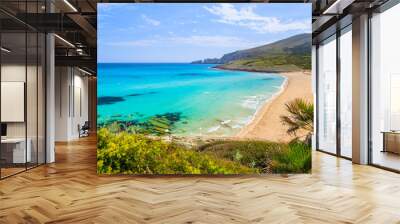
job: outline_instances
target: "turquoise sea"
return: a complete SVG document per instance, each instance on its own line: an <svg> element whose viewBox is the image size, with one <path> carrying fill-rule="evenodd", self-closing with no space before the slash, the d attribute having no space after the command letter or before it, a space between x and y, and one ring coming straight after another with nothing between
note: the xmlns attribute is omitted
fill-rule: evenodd
<svg viewBox="0 0 400 224"><path fill-rule="evenodd" d="M168 113L179 114L179 120L173 126L171 133L175 135L192 136L230 136L238 133L243 126L249 123L257 111L262 105L282 88L285 78L276 74L220 70L214 69L212 64L157 63L98 63L98 123L114 120L132 121L130 120L144 121L154 116Z"/></svg>

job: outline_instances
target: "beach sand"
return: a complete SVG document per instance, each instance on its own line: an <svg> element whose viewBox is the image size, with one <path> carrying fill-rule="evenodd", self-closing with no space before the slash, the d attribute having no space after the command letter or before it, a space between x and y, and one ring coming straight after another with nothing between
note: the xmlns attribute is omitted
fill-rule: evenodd
<svg viewBox="0 0 400 224"><path fill-rule="evenodd" d="M284 104L296 98L302 98L312 102L313 102L311 76L310 72L291 72L289 73L280 73L287 78L286 82L281 92L267 102L257 112L253 120L238 133L236 137L242 139L258 139L282 142L287 142L293 139L293 136L291 136L286 133L287 127L281 123L280 115L288 114Z"/></svg>

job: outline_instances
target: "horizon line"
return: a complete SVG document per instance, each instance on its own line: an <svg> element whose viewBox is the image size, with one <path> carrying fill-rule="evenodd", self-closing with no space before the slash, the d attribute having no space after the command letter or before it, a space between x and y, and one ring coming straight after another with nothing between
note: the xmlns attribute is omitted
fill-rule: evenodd
<svg viewBox="0 0 400 224"><path fill-rule="evenodd" d="M140 64L138 63L143 64L150 64L154 63L165 64L169 64L173 63L180 64L192 64L192 62L155 62L157 61L153 62L119 62L113 61L111 62L97 62L97 64L112 63L129 64L127 63L133 64L135 63ZM210 64L216 64L214 63L207 63ZM195 62L194 64L196 64Z"/></svg>

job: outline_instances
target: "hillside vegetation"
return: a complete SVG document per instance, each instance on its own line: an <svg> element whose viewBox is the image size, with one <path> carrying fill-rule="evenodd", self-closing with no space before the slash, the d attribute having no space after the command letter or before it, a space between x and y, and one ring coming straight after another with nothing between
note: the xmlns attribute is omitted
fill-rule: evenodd
<svg viewBox="0 0 400 224"><path fill-rule="evenodd" d="M216 66L216 68L235 70L253 71L266 72L285 72L305 70L311 70L311 55L278 55L276 56L269 56L257 58L243 59L233 61L223 65Z"/></svg>
<svg viewBox="0 0 400 224"><path fill-rule="evenodd" d="M249 49L237 51L223 55L220 59L206 59L193 62L194 63L209 63L211 62L222 65L215 66L218 68L237 70L258 71L277 72L284 72L304 70L311 70L311 34L300 34L272 43Z"/></svg>
<svg viewBox="0 0 400 224"><path fill-rule="evenodd" d="M211 154L201 153L194 150L189 150L182 146L175 144L165 142L161 140L152 139L139 134L129 134L125 132L115 134L102 127L98 133L97 168L98 173L103 174L247 174L258 173L257 169L246 167L237 162L220 159Z"/></svg>
<svg viewBox="0 0 400 224"><path fill-rule="evenodd" d="M300 142L296 142L288 144L263 141L238 141L220 140L205 144L198 147L192 148L174 143L166 142L160 139L151 138L140 134L131 134L126 132L112 133L106 128L101 128L98 133L97 162L97 171L101 174L248 174L271 173L300 173L309 172L311 168L311 150L309 146Z"/></svg>

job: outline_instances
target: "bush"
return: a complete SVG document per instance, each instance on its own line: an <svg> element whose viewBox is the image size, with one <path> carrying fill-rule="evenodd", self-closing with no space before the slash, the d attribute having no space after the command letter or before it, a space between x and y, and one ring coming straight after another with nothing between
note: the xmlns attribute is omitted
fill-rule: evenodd
<svg viewBox="0 0 400 224"><path fill-rule="evenodd" d="M259 169L263 173L267 172L267 169L273 154L275 154L283 150L284 145L277 143L262 141L215 141L217 142L210 143L200 147L199 149L202 151L212 153L219 157L234 161L237 161L246 166Z"/></svg>
<svg viewBox="0 0 400 224"><path fill-rule="evenodd" d="M272 161L270 165L272 173L309 173L311 169L312 163L311 158L312 158L310 146L302 142L294 142L289 144L287 148L280 153L278 153L272 156Z"/></svg>
<svg viewBox="0 0 400 224"><path fill-rule="evenodd" d="M257 169L250 168L242 165L238 162L225 160L218 158L214 155L199 152L182 147L174 144L166 143L160 140L155 140L136 134L130 134L123 132L116 134L110 133L106 128L101 128L98 133L97 166L98 173L107 174L247 174L258 173Z"/></svg>
<svg viewBox="0 0 400 224"><path fill-rule="evenodd" d="M199 147L199 150L206 152L212 153L221 158L239 162L243 165L253 168L257 168L260 173L300 173L309 172L311 169L311 149L308 145L301 142L294 142L289 144L269 142L267 141L216 141Z"/></svg>

